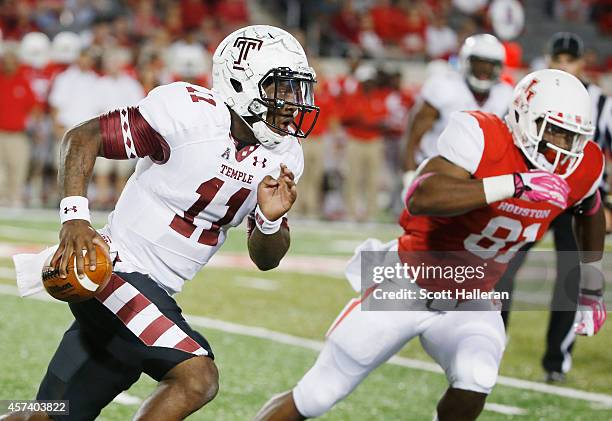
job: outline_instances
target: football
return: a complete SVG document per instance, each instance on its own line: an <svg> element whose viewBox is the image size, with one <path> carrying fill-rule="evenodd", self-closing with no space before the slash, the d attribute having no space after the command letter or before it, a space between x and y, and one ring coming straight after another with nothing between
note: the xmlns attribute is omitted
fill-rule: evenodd
<svg viewBox="0 0 612 421"><path fill-rule="evenodd" d="M76 269L76 257L74 253L67 268L67 277L62 279L59 275L59 270L46 265L43 268L42 274L43 284L47 292L53 297L59 300L71 303L81 302L92 298L106 286L111 276L112 270L112 263L106 251L101 247L96 244L96 271L91 271L86 260L84 265L85 276L79 280ZM84 258L87 251L83 251Z"/></svg>

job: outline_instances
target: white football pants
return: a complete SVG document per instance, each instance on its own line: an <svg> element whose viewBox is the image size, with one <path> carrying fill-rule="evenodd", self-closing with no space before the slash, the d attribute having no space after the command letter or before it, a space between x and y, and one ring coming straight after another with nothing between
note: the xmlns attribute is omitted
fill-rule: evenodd
<svg viewBox="0 0 612 421"><path fill-rule="evenodd" d="M330 327L325 345L314 365L299 382L292 392L297 408L302 415L309 417L321 416L349 394L370 372L398 352L409 341L418 335L424 349L443 369L451 387L489 394L496 382L498 370L505 346L505 332L500 313L490 301L467 301L458 305L458 310L444 312L426 309L424 302L419 302L411 311L362 311L360 299L352 299Z"/></svg>

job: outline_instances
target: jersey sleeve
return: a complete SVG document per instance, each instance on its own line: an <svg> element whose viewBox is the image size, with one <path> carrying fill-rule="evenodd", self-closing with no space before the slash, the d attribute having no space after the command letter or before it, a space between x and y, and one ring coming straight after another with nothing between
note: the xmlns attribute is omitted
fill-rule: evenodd
<svg viewBox="0 0 612 421"><path fill-rule="evenodd" d="M482 158L484 149L484 135L475 117L466 112L455 112L452 113L448 124L438 139L437 144L439 155L443 157L452 163L466 170L472 174L476 172Z"/></svg>
<svg viewBox="0 0 612 421"><path fill-rule="evenodd" d="M228 112L223 102L211 91L205 88L183 82L177 82L155 88L142 100L138 104L139 112L152 128L164 138L172 149L183 144L201 139L203 134L209 133L217 126L221 126L228 123Z"/></svg>
<svg viewBox="0 0 612 421"><path fill-rule="evenodd" d="M450 95L453 95L453 91L448 91L448 83L441 76L437 74L427 79L421 89L420 94L422 100L426 102L436 109L441 110L443 109Z"/></svg>
<svg viewBox="0 0 612 421"><path fill-rule="evenodd" d="M170 147L162 136L148 124L137 107L125 107L98 116L101 132L103 157L111 159L135 159L148 156L155 162L159 164L165 163L170 158Z"/></svg>
<svg viewBox="0 0 612 421"><path fill-rule="evenodd" d="M204 88L182 82L177 82L155 88L134 107L122 108L100 116L100 123L103 141L103 157L115 159L133 159L148 156L156 163L163 164L169 159L172 149L191 142L200 141L205 134L210 134L212 126L221 126L228 121L226 107L221 107L223 103L216 98L212 92Z"/></svg>

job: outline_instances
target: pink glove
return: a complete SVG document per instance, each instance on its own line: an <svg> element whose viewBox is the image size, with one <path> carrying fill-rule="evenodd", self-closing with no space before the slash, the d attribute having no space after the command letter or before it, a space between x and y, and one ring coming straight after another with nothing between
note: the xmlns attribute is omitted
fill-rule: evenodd
<svg viewBox="0 0 612 421"><path fill-rule="evenodd" d="M579 335L591 336L597 333L603 325L607 317L606 308L603 295L589 294L582 291L579 296L578 307L574 324L575 328L575 333Z"/></svg>
<svg viewBox="0 0 612 421"><path fill-rule="evenodd" d="M532 170L526 173L514 173L514 180L515 190L514 197L533 202L548 202L563 209L567 208L570 187L564 179L554 174L541 170Z"/></svg>

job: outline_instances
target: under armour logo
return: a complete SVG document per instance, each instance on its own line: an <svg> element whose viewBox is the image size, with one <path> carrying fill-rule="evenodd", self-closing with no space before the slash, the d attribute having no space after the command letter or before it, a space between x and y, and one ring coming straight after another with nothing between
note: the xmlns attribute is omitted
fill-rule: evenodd
<svg viewBox="0 0 612 421"><path fill-rule="evenodd" d="M266 167L267 158L264 158L261 162L259 161L257 156L255 156L254 159L253 166L258 166L256 165L261 164L261 167L264 168Z"/></svg>
<svg viewBox="0 0 612 421"><path fill-rule="evenodd" d="M227 160L229 160L230 156L230 148L228 147L225 152L221 155L221 157Z"/></svg>
<svg viewBox="0 0 612 421"><path fill-rule="evenodd" d="M67 207L66 207L62 210L64 210L64 214L66 214L70 211L75 212L76 214L77 210L77 206L73 206L69 208Z"/></svg>
<svg viewBox="0 0 612 421"><path fill-rule="evenodd" d="M245 37L238 37L233 46L241 49L238 57L233 63L233 68L239 70L245 70L241 63L242 61L247 59L250 50L255 48L259 51L264 41L256 39Z"/></svg>

